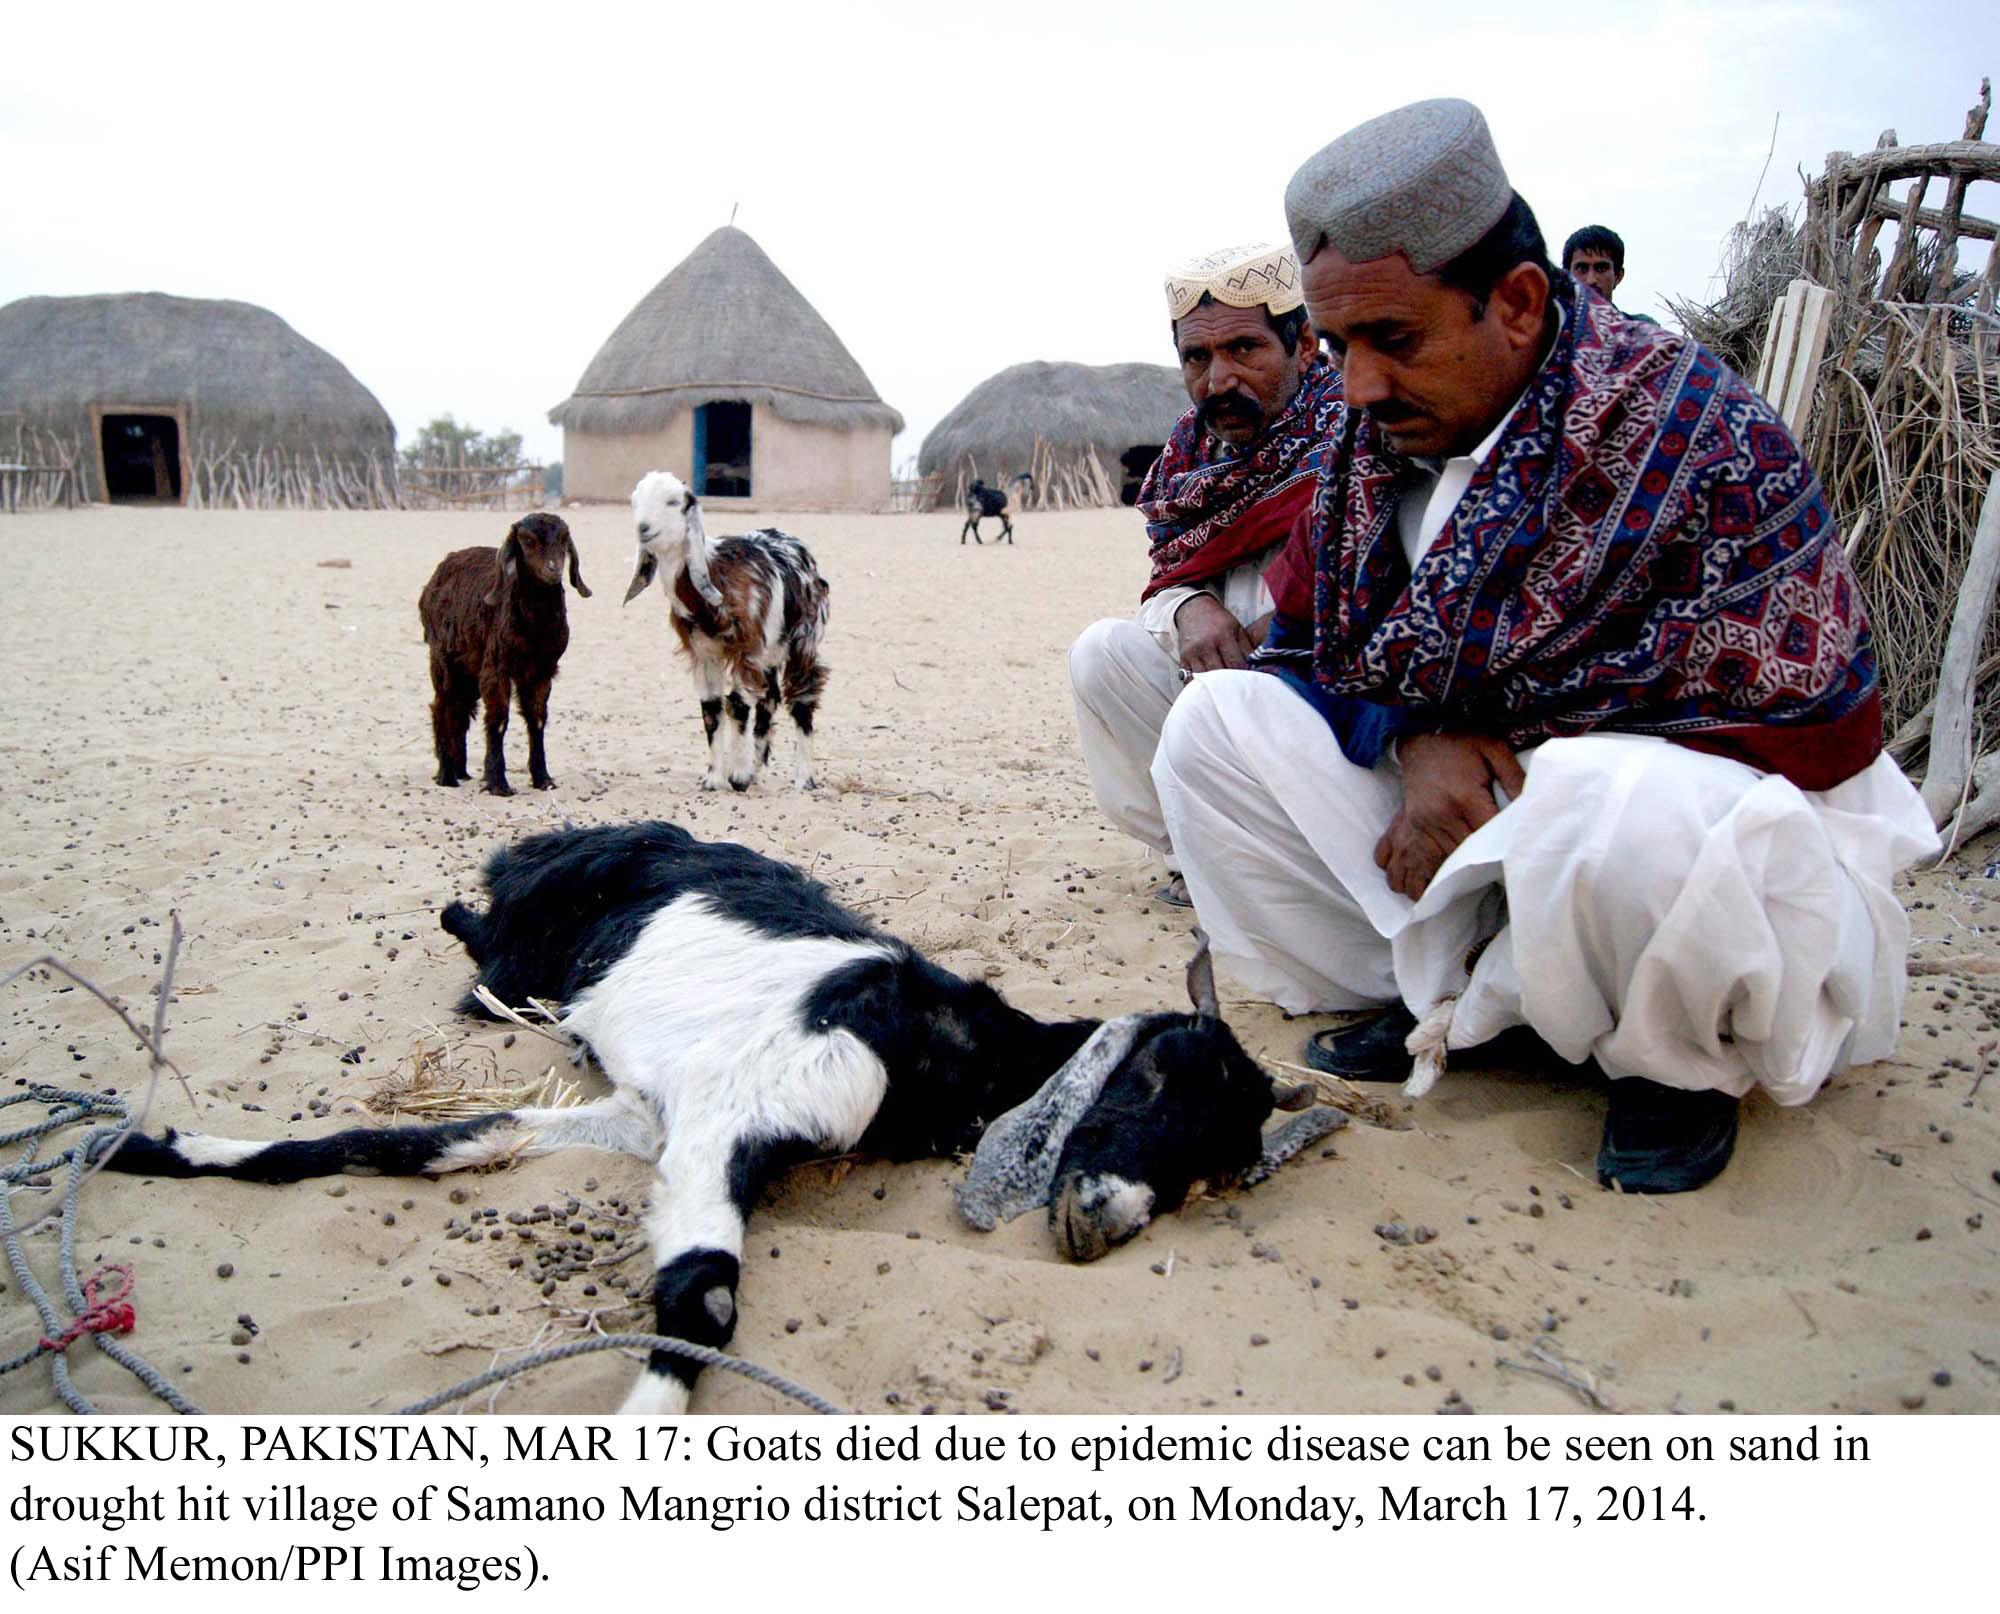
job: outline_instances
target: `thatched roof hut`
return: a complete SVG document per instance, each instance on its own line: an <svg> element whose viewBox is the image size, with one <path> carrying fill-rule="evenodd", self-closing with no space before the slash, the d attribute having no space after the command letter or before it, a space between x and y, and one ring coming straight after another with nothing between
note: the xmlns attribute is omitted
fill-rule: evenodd
<svg viewBox="0 0 2000 1614"><path fill-rule="evenodd" d="M0 307L0 458L15 451L72 466L87 498L150 499L200 506L370 506L395 504L394 427L378 400L337 360L264 308L242 302L135 294L27 298Z"/></svg>
<svg viewBox="0 0 2000 1614"><path fill-rule="evenodd" d="M1182 376L1172 367L1139 363L1093 366L1064 362L1035 361L1011 366L979 384L924 438L918 465L939 504L955 503L975 476L996 484L1026 470L1036 476L1038 502L1070 504L1133 503L1139 483L1189 404Z"/></svg>
<svg viewBox="0 0 2000 1614"><path fill-rule="evenodd" d="M564 477L568 497L621 499L648 469L671 469L709 499L753 498L760 504L876 509L888 499L890 438L903 427L902 415L884 403L840 338L749 235L728 225L709 235L626 316L587 366L574 392L547 417L564 430Z"/></svg>

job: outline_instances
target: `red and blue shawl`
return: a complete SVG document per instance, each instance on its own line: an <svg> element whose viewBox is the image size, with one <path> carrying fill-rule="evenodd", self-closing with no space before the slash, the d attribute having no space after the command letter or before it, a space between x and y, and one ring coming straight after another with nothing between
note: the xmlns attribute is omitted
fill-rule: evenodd
<svg viewBox="0 0 2000 1614"><path fill-rule="evenodd" d="M1293 399L1250 450L1237 450L1200 426L1197 409L1184 413L1142 484L1137 505L1146 519L1153 571L1141 599L1172 585L1206 582L1283 542L1309 510L1342 396L1340 374L1322 355L1308 368Z"/></svg>
<svg viewBox="0 0 2000 1614"><path fill-rule="evenodd" d="M1880 694L1866 611L1818 480L1789 431L1751 387L1695 341L1625 315L1557 280L1568 318L1497 447L1480 468L1437 540L1410 571L1395 524L1398 479L1408 470L1363 411L1346 411L1316 490L1310 537L1316 561L1311 648L1286 651L1280 630L1259 660L1310 688L1353 760L1372 765L1388 732L1470 731L1502 736L1516 747L1597 730L1656 735L1785 776L1804 789L1826 789L1864 769L1881 750ZM1388 707L1357 736L1341 714Z"/></svg>

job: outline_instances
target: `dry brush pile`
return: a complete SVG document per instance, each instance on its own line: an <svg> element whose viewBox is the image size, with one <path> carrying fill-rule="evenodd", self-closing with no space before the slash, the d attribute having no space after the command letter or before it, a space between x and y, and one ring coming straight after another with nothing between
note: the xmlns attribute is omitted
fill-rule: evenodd
<svg viewBox="0 0 2000 1614"><path fill-rule="evenodd" d="M1991 91L1984 81L1960 141L1904 148L1888 130L1868 154L1830 153L1823 173L1807 182L1803 221L1775 208L1736 227L1726 247L1724 290L1714 303L1670 303L1681 326L1745 375L1755 375L1776 299L1800 276L1834 292L1832 324L1802 440L1823 482L1869 604L1880 662L1891 751L1911 769L1923 768L1925 801L1953 845L2000 821L2000 646L1988 646L2000 555L2000 324L1994 309L2000 250L1990 251L1982 273L1962 273L1957 258L1961 240L1995 241L1996 224L1964 210L1973 183L2000 182L2000 146L1983 139ZM1937 183L1943 184L1942 206L1925 206Z"/></svg>

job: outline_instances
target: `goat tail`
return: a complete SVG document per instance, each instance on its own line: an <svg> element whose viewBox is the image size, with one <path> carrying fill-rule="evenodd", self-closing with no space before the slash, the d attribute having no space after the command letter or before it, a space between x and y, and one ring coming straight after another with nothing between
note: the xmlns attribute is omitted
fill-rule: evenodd
<svg viewBox="0 0 2000 1614"><path fill-rule="evenodd" d="M454 900L446 905L438 915L441 928L463 944L475 963L483 963L487 937L487 918L462 901Z"/></svg>

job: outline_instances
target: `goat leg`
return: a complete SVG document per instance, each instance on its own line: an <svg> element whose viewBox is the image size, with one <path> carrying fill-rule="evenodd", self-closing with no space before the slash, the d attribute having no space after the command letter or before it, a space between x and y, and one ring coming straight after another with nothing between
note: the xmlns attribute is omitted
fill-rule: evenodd
<svg viewBox="0 0 2000 1614"><path fill-rule="evenodd" d="M545 747L545 736L550 682L543 680L533 685L522 687L520 699L522 714L529 738L529 764L532 785L536 790L554 789L555 782L548 772Z"/></svg>
<svg viewBox="0 0 2000 1614"><path fill-rule="evenodd" d="M433 645L430 657L430 668L434 697L431 707L434 745L438 766L435 782L441 786L454 787L460 779L453 766L454 729L461 749L469 714L457 711L451 699L452 671L441 651Z"/></svg>
<svg viewBox="0 0 2000 1614"><path fill-rule="evenodd" d="M470 713L453 708L441 692L432 705L434 744L438 765L434 783L446 787L455 787L463 776L455 759L463 751Z"/></svg>
<svg viewBox="0 0 2000 1614"><path fill-rule="evenodd" d="M105 1164L110 1171L175 1179L220 1176L259 1183L289 1183L332 1175L433 1176L579 1147L657 1157L661 1141L656 1109L627 1093L617 1092L586 1104L553 1109L501 1110L453 1121L382 1128L364 1126L314 1138L270 1141L238 1140L170 1129L159 1137L133 1132Z"/></svg>
<svg viewBox="0 0 2000 1614"><path fill-rule="evenodd" d="M706 791L719 790L726 772L727 742L722 723L724 695L728 687L728 676L710 640L698 637L689 644L693 665L693 677L699 701L705 737L708 747L708 765L698 787Z"/></svg>
<svg viewBox="0 0 2000 1614"><path fill-rule="evenodd" d="M732 789L739 792L746 790L754 779L756 763L749 732L752 709L739 690L732 689L725 699L725 708L728 719L725 740L731 759L726 776Z"/></svg>
<svg viewBox="0 0 2000 1614"><path fill-rule="evenodd" d="M668 1133L668 1144L659 1161L647 1229L655 1260L655 1332L721 1350L733 1336L743 1234L749 1210L774 1172L814 1151L802 1139L741 1138L727 1145L711 1136L689 1136L699 1127ZM619 1410L644 1415L677 1415L684 1412L702 1363L660 1347L651 1353L645 1371Z"/></svg>
<svg viewBox="0 0 2000 1614"><path fill-rule="evenodd" d="M777 674L775 669L766 671L764 689L756 704L754 719L754 768L760 770L769 763L771 745L770 733L775 710L781 698Z"/></svg>
<svg viewBox="0 0 2000 1614"><path fill-rule="evenodd" d="M1292 1116L1266 1134L1261 1157L1240 1179L1241 1187L1252 1187L1266 1180L1280 1167L1312 1144L1345 1126L1349 1120L1344 1113L1329 1106L1313 1107Z"/></svg>
<svg viewBox="0 0 2000 1614"><path fill-rule="evenodd" d="M817 784L812 755L812 739L816 705L810 701L793 701L789 707L796 729L796 747L793 785L796 790L809 791L816 788Z"/></svg>
<svg viewBox="0 0 2000 1614"><path fill-rule="evenodd" d="M710 764L701 781L701 789L712 790L719 788L718 772L716 762L718 730L721 720L724 701L718 696L701 699L700 706L705 738L710 752Z"/></svg>
<svg viewBox="0 0 2000 1614"><path fill-rule="evenodd" d="M484 692L484 721L485 735L484 790L495 795L507 796L514 794L506 779L504 753L504 735L507 725L511 691L508 683L503 680L490 685Z"/></svg>

